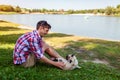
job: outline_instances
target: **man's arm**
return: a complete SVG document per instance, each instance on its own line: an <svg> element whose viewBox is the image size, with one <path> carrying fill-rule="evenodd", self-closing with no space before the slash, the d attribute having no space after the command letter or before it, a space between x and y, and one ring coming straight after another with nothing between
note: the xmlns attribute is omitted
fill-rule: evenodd
<svg viewBox="0 0 120 80"><path fill-rule="evenodd" d="M44 41L42 41L43 49L44 53L45 52L50 56L54 58L62 58L62 56L60 56L58 52L56 52L54 48L50 46Z"/></svg>
<svg viewBox="0 0 120 80"><path fill-rule="evenodd" d="M56 62L51 60L44 56L41 58L40 57L40 61L42 61L46 63L51 64L59 68L64 69L62 68L66 65L62 62Z"/></svg>

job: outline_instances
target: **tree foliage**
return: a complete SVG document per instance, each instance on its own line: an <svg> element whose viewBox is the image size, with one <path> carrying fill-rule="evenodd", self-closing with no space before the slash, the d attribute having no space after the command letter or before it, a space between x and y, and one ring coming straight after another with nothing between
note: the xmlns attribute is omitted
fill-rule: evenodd
<svg viewBox="0 0 120 80"><path fill-rule="evenodd" d="M108 6L104 9L90 9L86 10L88 9L82 10L75 10L71 9L67 10L61 9L60 10L50 9L49 10L44 8L34 9L21 8L18 6L15 7L14 5L14 7L10 5L0 5L0 11L9 12L15 12L20 13L18 12L25 13L33 13L34 12L43 13L58 14L80 14L80 13L84 14L89 13L94 14L98 14L113 15L120 15L120 4L116 6L116 8L109 6Z"/></svg>
<svg viewBox="0 0 120 80"><path fill-rule="evenodd" d="M10 5L0 5L0 11L6 11L4 12L14 11L14 8Z"/></svg>
<svg viewBox="0 0 120 80"><path fill-rule="evenodd" d="M0 11L9 12L21 12L21 8L19 6L15 7L14 7L10 5L0 5Z"/></svg>
<svg viewBox="0 0 120 80"><path fill-rule="evenodd" d="M16 7L15 8L15 12L21 12L21 8L18 6Z"/></svg>

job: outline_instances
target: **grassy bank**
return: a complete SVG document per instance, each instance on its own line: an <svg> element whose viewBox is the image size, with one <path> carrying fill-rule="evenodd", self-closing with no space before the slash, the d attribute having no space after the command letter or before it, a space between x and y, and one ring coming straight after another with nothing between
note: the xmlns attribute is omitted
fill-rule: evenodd
<svg viewBox="0 0 120 80"><path fill-rule="evenodd" d="M34 67L30 68L25 68L18 66L13 65L12 58L12 54L15 43L18 37L23 34L32 30L27 30L18 28L17 26L20 26L17 24L8 22L0 20L0 80L119 80L120 78L120 42L116 42L100 40L96 39L91 39L80 37L69 35L58 33L52 33L48 34L45 38L46 42L51 45L63 56L64 56L71 53L77 54L76 55L79 61L79 65L83 68L79 69L77 69L70 71L64 71L50 65L49 65L42 63L37 63Z"/></svg>
<svg viewBox="0 0 120 80"><path fill-rule="evenodd" d="M19 14L15 12L6 12L0 11L0 15L3 15L1 14L6 15L15 14Z"/></svg>

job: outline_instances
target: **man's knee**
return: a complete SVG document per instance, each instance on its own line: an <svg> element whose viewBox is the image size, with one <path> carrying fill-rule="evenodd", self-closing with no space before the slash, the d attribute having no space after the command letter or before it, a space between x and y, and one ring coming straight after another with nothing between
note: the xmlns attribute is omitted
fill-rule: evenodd
<svg viewBox="0 0 120 80"><path fill-rule="evenodd" d="M46 43L44 41L42 44L42 48L43 52L46 52L48 48L49 50L50 46Z"/></svg>

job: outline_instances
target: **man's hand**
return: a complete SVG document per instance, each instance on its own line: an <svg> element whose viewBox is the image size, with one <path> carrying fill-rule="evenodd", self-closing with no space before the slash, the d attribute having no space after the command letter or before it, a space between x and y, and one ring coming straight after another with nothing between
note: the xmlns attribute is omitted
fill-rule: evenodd
<svg viewBox="0 0 120 80"><path fill-rule="evenodd" d="M57 68L63 69L65 65L64 62L55 62L54 60L54 66L59 67Z"/></svg>
<svg viewBox="0 0 120 80"><path fill-rule="evenodd" d="M63 69L64 65L65 66L64 62L56 62L51 60L44 56L39 60L49 64L51 64L61 69Z"/></svg>

